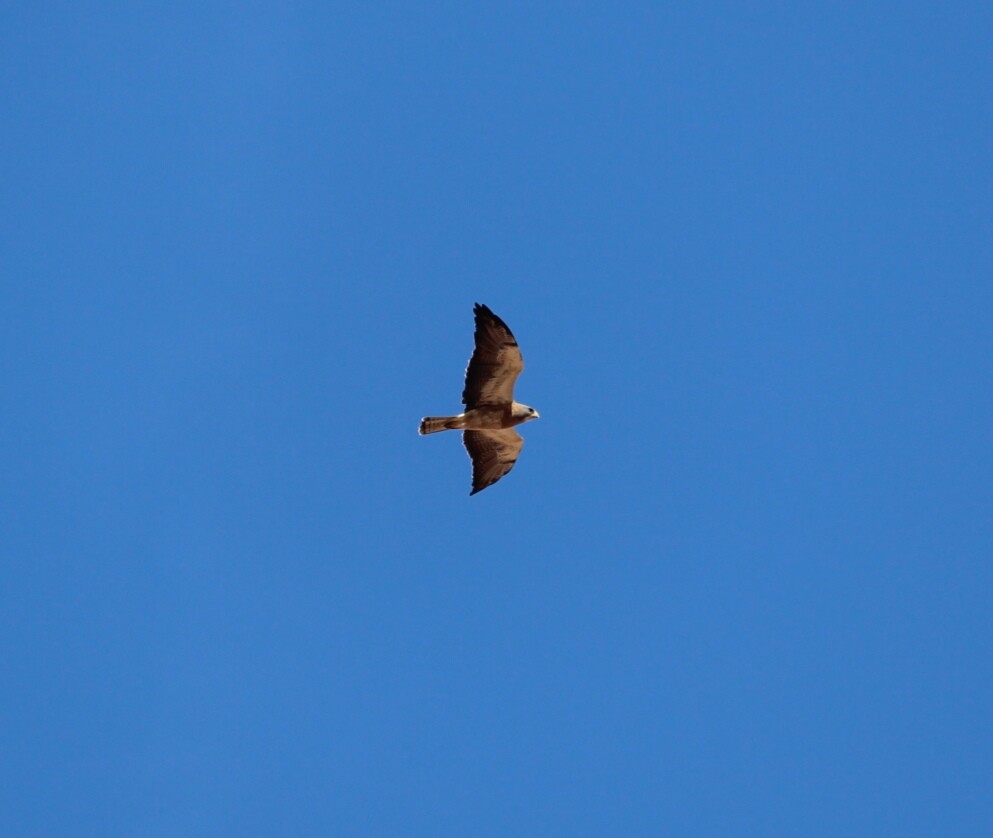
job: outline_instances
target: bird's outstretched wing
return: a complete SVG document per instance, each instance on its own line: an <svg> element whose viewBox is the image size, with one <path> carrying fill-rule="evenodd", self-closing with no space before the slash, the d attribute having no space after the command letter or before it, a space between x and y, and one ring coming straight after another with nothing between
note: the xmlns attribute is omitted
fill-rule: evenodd
<svg viewBox="0 0 993 838"><path fill-rule="evenodd" d="M513 428L492 430L468 430L463 433L463 443L472 461L472 489L470 496L498 481L513 468L524 445L524 440Z"/></svg>
<svg viewBox="0 0 993 838"><path fill-rule="evenodd" d="M474 307L475 323L475 347L466 371L466 378L462 401L469 409L486 404L508 404L513 401L513 389L518 376L524 368L523 360L516 340L507 325L486 306L477 303Z"/></svg>

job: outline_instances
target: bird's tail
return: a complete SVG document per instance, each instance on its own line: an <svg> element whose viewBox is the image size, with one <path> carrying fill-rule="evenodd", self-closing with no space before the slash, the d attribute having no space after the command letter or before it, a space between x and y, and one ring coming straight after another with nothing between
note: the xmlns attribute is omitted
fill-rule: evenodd
<svg viewBox="0 0 993 838"><path fill-rule="evenodd" d="M462 426L460 421L461 417L453 417L426 417L422 419L419 428L419 434L424 435L438 432L450 429L460 429Z"/></svg>

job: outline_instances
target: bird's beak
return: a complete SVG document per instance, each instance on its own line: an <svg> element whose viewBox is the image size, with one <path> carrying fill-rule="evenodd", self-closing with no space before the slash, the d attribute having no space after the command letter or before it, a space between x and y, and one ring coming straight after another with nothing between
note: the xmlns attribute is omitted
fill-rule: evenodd
<svg viewBox="0 0 993 838"><path fill-rule="evenodd" d="M540 418L540 414L536 409L535 412L534 418Z"/></svg>

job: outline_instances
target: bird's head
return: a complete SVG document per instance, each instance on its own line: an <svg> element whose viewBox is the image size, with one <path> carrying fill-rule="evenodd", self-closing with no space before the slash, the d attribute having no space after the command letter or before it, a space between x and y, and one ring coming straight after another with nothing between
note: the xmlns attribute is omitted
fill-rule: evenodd
<svg viewBox="0 0 993 838"><path fill-rule="evenodd" d="M518 419L522 422L528 421L534 419L540 418L540 415L537 410L529 406L514 402L512 410L512 414L514 418Z"/></svg>

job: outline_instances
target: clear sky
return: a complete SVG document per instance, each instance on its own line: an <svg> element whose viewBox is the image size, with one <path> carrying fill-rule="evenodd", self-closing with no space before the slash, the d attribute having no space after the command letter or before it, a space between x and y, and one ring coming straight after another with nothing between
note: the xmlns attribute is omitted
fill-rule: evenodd
<svg viewBox="0 0 993 838"><path fill-rule="evenodd" d="M989 3L280 3L22 3L6 8L0 34L0 382L0 833L13 836L644 835L993 835L993 6ZM470 499L470 464L455 433L418 437L419 417L458 410L476 300L488 305L514 329L527 362L516 396L540 410L515 471Z"/></svg>

